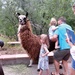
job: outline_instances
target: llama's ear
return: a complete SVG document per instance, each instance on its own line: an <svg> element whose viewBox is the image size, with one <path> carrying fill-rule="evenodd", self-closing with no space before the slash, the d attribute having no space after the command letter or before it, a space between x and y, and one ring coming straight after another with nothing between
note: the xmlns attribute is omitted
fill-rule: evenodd
<svg viewBox="0 0 75 75"><path fill-rule="evenodd" d="M28 12L26 12L26 19L28 16Z"/></svg>
<svg viewBox="0 0 75 75"><path fill-rule="evenodd" d="M21 13L16 13L17 16L21 15L19 14Z"/></svg>

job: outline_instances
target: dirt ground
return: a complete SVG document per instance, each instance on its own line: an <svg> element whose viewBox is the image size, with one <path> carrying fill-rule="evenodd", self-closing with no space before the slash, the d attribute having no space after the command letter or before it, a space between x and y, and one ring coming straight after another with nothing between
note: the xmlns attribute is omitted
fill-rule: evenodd
<svg viewBox="0 0 75 75"><path fill-rule="evenodd" d="M34 67L28 68L27 65L23 64L18 64L16 65L5 65L1 66L3 67L4 74L7 75L38 75L37 68L37 64L35 65L32 66ZM10 45L12 46L8 45L6 45L2 48L0 48L0 53L1 55L10 54L25 54L26 52L22 47L21 45ZM54 72L55 68L54 69L54 64L50 64L50 68L49 66L50 70L50 73L53 72ZM60 72L63 73L63 69L61 69ZM70 63L69 61L69 68L71 64ZM45 75L45 73L42 74ZM70 71L70 70L69 69L69 71ZM50 75L51 75L52 74L50 74Z"/></svg>
<svg viewBox="0 0 75 75"><path fill-rule="evenodd" d="M29 68L24 64L19 64L17 65L6 65L2 66L3 68L4 74L7 75L38 75L37 69L37 65L32 65L34 66ZM49 69L50 75L52 74L50 73L55 71L55 69L54 64L50 64L49 67ZM68 63L69 67L68 73L70 73L70 69L71 63ZM63 73L63 69L64 68L60 69L60 73L62 74ZM46 75L45 71L44 70L43 75Z"/></svg>
<svg viewBox="0 0 75 75"><path fill-rule="evenodd" d="M0 55L11 54L25 54L26 52L22 47L21 45L6 45L2 48L0 48Z"/></svg>

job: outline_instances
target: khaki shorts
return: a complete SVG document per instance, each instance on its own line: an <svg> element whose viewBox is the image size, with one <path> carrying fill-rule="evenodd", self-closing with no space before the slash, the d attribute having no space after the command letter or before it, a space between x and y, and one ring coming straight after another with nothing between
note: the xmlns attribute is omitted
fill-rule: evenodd
<svg viewBox="0 0 75 75"><path fill-rule="evenodd" d="M54 59L58 61L58 62L62 60L68 61L67 60L69 59L70 55L70 49L66 49L62 50L56 50L54 53Z"/></svg>

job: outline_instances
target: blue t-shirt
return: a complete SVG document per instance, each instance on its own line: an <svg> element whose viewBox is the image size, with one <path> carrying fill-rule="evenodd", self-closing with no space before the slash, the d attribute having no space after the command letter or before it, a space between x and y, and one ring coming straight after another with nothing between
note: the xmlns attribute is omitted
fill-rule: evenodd
<svg viewBox="0 0 75 75"><path fill-rule="evenodd" d="M60 25L59 24L58 29L53 33L59 36L58 42L60 47L60 50L69 49L70 47L68 43L66 41L66 34L65 36L66 32L66 27L68 29L72 29L71 26L67 25L69 24L64 23Z"/></svg>

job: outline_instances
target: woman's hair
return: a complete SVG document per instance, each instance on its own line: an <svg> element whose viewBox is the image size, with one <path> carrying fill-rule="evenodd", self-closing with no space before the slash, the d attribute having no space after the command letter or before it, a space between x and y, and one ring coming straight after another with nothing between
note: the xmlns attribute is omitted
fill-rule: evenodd
<svg viewBox="0 0 75 75"><path fill-rule="evenodd" d="M56 25L57 23L56 19L55 18L51 18L50 23L50 25Z"/></svg>
<svg viewBox="0 0 75 75"><path fill-rule="evenodd" d="M49 49L49 40L47 35L45 34L41 34L40 37L41 40L42 38Z"/></svg>

